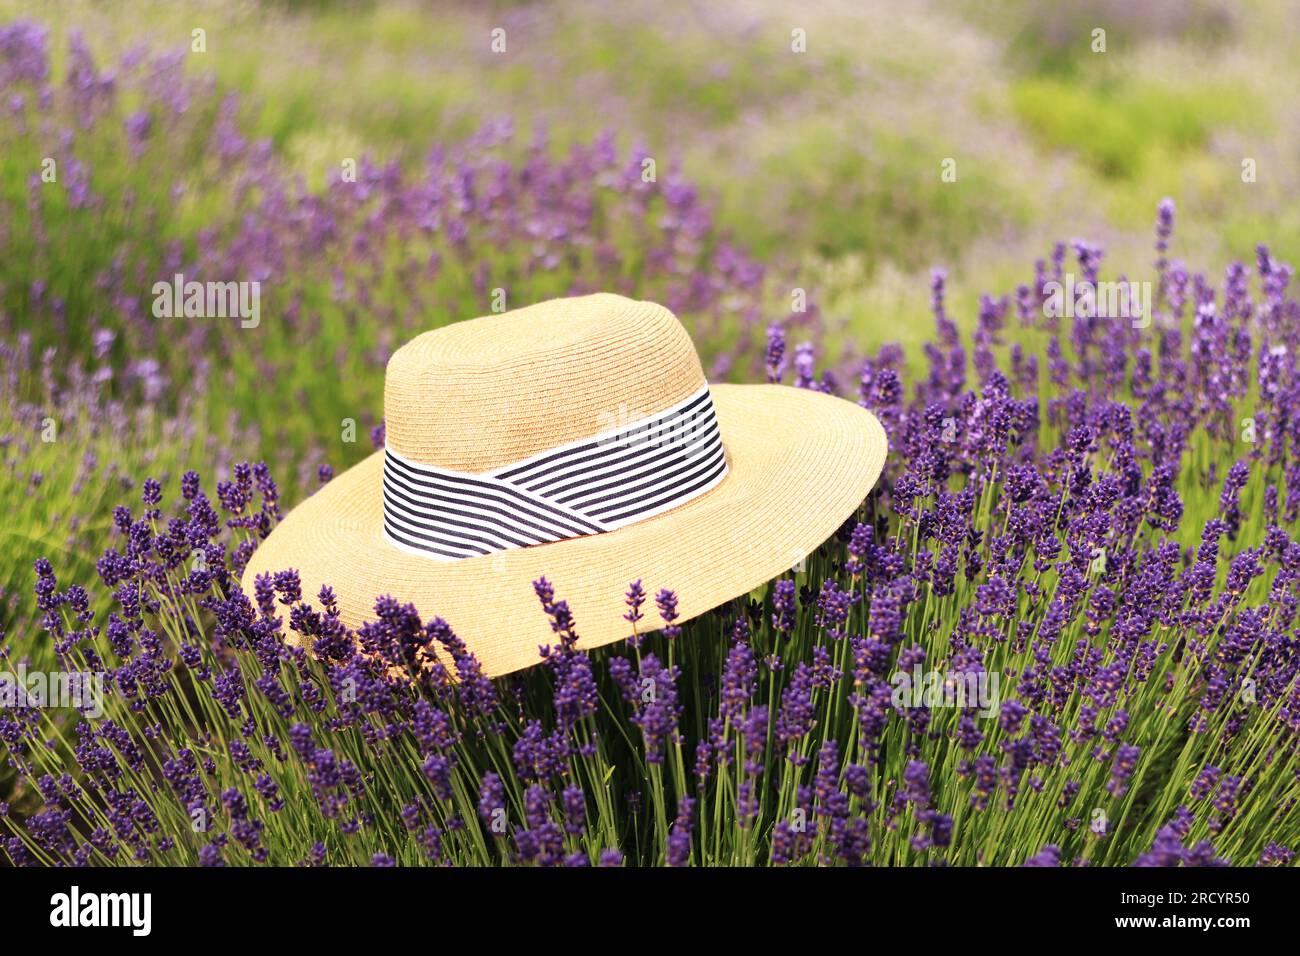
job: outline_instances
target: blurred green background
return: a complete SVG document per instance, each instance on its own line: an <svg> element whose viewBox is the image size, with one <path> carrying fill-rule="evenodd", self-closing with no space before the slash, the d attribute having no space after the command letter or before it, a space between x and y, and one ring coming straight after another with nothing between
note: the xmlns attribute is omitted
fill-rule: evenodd
<svg viewBox="0 0 1300 956"><path fill-rule="evenodd" d="M251 122L312 184L321 185L340 157L368 154L416 163L432 142L455 142L487 120L508 114L525 134L534 122L547 124L555 149L612 128L623 147L641 143L661 163L679 157L687 178L705 190L731 237L766 261L792 264L826 310L850 317L861 343L922 337L928 326L927 272L937 264L949 269L953 300L1027 279L1027 266L1056 240L1082 236L1106 246L1108 270L1138 275L1150 268L1151 225L1157 200L1168 194L1179 201L1178 256L1217 272L1264 240L1285 260L1299 253L1300 117L1292 94L1300 77L1300 7L1274 2L1084 0L1068 4L952 2L673 2L481 4L310 0L264 4L217 2L0 2L0 17L34 16L51 29L57 76L68 28L80 28L96 54L113 55L143 41L156 49L185 48L195 27L207 30L208 51L192 58L240 95ZM491 30L506 30L506 52L490 51ZM939 178L944 158L956 160L956 183ZM1241 181L1245 158L1256 161L1257 182ZM795 29L805 31L806 53L791 51ZM1106 52L1093 52L1095 29L1105 30Z"/></svg>

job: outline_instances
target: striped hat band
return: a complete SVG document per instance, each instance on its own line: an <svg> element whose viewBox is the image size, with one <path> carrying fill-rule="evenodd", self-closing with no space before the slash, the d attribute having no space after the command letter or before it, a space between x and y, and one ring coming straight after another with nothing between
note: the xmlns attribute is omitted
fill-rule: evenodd
<svg viewBox="0 0 1300 956"><path fill-rule="evenodd" d="M400 550L446 562L610 531L661 514L709 492L727 475L728 465L707 383L688 398L655 415L535 454L484 473L471 474L415 462L386 447L383 468L383 524L387 540Z"/></svg>

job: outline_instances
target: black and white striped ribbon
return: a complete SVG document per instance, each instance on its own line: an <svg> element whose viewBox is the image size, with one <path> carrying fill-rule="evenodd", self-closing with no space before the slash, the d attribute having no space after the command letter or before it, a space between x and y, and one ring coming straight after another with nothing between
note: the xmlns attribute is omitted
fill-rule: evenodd
<svg viewBox="0 0 1300 956"><path fill-rule="evenodd" d="M708 387L704 385L694 395L654 416L534 455L483 474L470 474L412 462L390 448L384 452L384 528L389 541L400 549L445 562L608 531L663 513L707 492L727 475L727 463Z"/></svg>

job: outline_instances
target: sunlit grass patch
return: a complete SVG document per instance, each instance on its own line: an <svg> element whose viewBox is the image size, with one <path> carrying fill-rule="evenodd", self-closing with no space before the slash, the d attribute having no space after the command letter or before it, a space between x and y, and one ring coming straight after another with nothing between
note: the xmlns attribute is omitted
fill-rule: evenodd
<svg viewBox="0 0 1300 956"><path fill-rule="evenodd" d="M1131 179L1147 174L1154 159L1204 147L1212 130L1222 124L1259 122L1259 108L1246 91L1240 89L1210 88L1180 90L1161 86L1133 86L1117 81L1093 87L1051 78L1033 77L1016 82L1012 92L1012 106L1019 120L1047 147L1075 153L1094 170L1110 179Z"/></svg>
<svg viewBox="0 0 1300 956"><path fill-rule="evenodd" d="M900 134L871 127L863 130L830 119L804 123L796 136L778 138L756 162L755 179L781 183L781 189L755 191L742 181L722 190L725 220L738 223L750 243L764 255L788 251L791 232L807 236L806 249L827 257L849 254L864 256L870 265L888 259L909 270L958 256L975 236L1006 229L1024 220L1024 207L1003 169L985 163L955 143L916 134ZM957 161L957 182L942 181L941 164L946 157ZM942 231L929 228L936 220L945 223Z"/></svg>

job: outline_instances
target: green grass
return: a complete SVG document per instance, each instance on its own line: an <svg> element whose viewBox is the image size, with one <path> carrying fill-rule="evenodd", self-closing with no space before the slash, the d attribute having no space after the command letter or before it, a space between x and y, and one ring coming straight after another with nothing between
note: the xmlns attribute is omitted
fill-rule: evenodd
<svg viewBox="0 0 1300 956"><path fill-rule="evenodd" d="M859 256L873 266L889 261L904 269L918 269L957 258L976 237L1007 231L1024 220L1025 210L998 170L969 159L960 145L939 138L879 132L854 143L844 143L839 127L814 121L805 125L797 136L762 158L754 175L759 181L781 183L784 188L775 203L740 182L723 192L724 220L738 222L739 234L752 238L759 251L772 256L796 251L790 232L810 236L800 251L831 260L850 255ZM940 163L950 157L957 160L957 181L943 182ZM944 221L946 229L931 233L926 223ZM772 223L787 223L787 229L773 230Z"/></svg>
<svg viewBox="0 0 1300 956"><path fill-rule="evenodd" d="M1018 82L1013 89L1013 106L1020 120L1049 148L1072 152L1104 178L1128 180L1159 175L1158 166L1177 162L1183 154L1205 147L1212 131L1259 114L1258 105L1241 89L1196 88L1179 90L1158 86L1134 86L1118 80L1096 89L1059 79L1032 77Z"/></svg>

